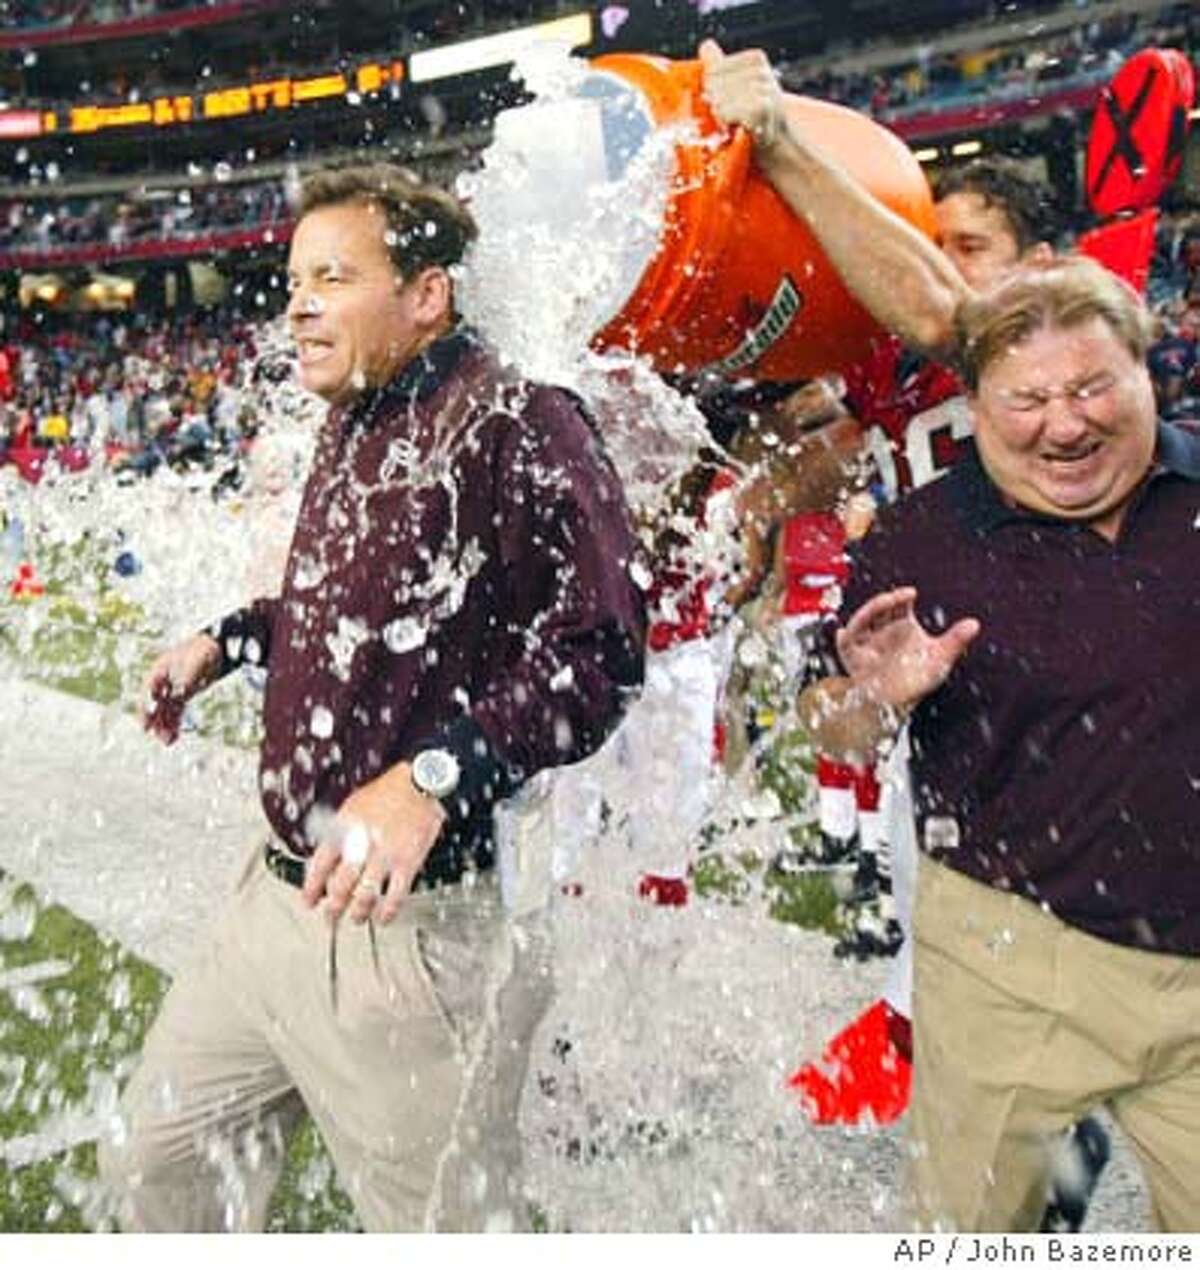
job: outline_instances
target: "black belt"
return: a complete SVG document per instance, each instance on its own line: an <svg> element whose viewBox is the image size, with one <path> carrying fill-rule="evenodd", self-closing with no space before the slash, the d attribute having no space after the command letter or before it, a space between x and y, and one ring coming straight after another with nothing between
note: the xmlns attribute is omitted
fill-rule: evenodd
<svg viewBox="0 0 1200 1270"><path fill-rule="evenodd" d="M271 873L293 887L302 888L305 881L307 861L293 855L270 842L265 845L264 854L266 866ZM477 871L473 863L457 869L443 867L434 872L429 871L428 866L416 877L412 889L418 891L456 884L469 872ZM379 894L386 893L388 883L385 878Z"/></svg>
<svg viewBox="0 0 1200 1270"><path fill-rule="evenodd" d="M267 843L264 852L266 866L270 872L288 884L301 889L304 885L307 861L291 855L271 843Z"/></svg>

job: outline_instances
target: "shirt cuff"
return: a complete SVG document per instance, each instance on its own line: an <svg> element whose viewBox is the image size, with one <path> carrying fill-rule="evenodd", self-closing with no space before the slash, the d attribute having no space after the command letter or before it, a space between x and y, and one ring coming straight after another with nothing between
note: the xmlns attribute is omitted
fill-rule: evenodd
<svg viewBox="0 0 1200 1270"><path fill-rule="evenodd" d="M251 621L247 610L241 609L214 621L201 631L217 642L221 653L220 678L243 665L263 666L266 662L261 642L255 633L255 624Z"/></svg>

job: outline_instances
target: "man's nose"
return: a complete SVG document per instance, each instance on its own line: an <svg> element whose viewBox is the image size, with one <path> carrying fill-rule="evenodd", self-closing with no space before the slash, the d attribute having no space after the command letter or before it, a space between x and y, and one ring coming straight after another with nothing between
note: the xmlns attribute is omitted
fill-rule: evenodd
<svg viewBox="0 0 1200 1270"><path fill-rule="evenodd" d="M320 315L322 307L318 297L312 289L300 283L295 283L292 288L289 298L286 313L289 322L294 323L305 318L312 318Z"/></svg>
<svg viewBox="0 0 1200 1270"><path fill-rule="evenodd" d="M1090 426L1086 416L1085 403L1075 399L1067 393L1057 393L1044 406L1044 427L1047 435L1057 441L1073 440L1088 433Z"/></svg>
<svg viewBox="0 0 1200 1270"><path fill-rule="evenodd" d="M294 323L301 314L304 294L304 288L297 284L293 284L289 291L287 304L285 312L289 324Z"/></svg>

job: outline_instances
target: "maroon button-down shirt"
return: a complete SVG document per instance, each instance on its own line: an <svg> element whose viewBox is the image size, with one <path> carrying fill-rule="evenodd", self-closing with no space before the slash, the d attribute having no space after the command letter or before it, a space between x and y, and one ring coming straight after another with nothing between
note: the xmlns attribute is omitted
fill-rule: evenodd
<svg viewBox="0 0 1200 1270"><path fill-rule="evenodd" d="M636 546L618 479L576 400L561 390L521 382L469 331L460 331L434 344L385 388L345 410L331 410L319 436L279 597L257 602L214 625L227 665L254 661L267 667L260 780L264 811L278 836L301 855L315 846L305 824L314 806L335 810L352 791L428 744L454 751L464 774L448 804L450 821L426 866L426 876L455 876L465 864L491 864L490 807L541 768L579 761L605 740L641 679L645 626L642 598L629 573Z"/></svg>
<svg viewBox="0 0 1200 1270"><path fill-rule="evenodd" d="M945 477L884 512L857 550L842 612L847 615L873 594L902 584L918 587L917 616L928 629L941 630L962 616L980 618L982 631L944 685L924 700L911 716L913 783L921 845L943 863L985 883L1024 894L1072 925L1112 942L1189 955L1200 955L1200 434L1163 424L1159 431L1156 467L1133 501L1115 544L1085 526L1007 507L973 452Z"/></svg>

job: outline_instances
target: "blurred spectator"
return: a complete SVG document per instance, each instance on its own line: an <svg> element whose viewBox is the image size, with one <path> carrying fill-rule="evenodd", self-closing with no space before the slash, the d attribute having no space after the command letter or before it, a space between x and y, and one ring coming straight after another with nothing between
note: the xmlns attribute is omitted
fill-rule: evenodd
<svg viewBox="0 0 1200 1270"><path fill-rule="evenodd" d="M0 345L0 403L7 403L12 400L16 390L16 386L13 374L13 366L15 362L15 350L11 351L6 347Z"/></svg>
<svg viewBox="0 0 1200 1270"><path fill-rule="evenodd" d="M1167 420L1200 419L1200 216L1165 215L1160 223L1156 254L1148 291L1158 325L1157 338L1147 357L1160 413Z"/></svg>
<svg viewBox="0 0 1200 1270"><path fill-rule="evenodd" d="M1167 420L1189 419L1200 416L1200 403L1197 399L1197 387L1198 351L1195 336L1185 329L1166 330L1163 335L1151 348L1148 359L1160 415Z"/></svg>
<svg viewBox="0 0 1200 1270"><path fill-rule="evenodd" d="M64 398L54 402L46 400L38 425L38 435L44 443L53 445L64 444L70 439L70 425L67 415L69 404Z"/></svg>

